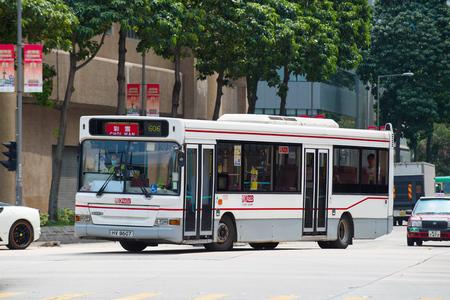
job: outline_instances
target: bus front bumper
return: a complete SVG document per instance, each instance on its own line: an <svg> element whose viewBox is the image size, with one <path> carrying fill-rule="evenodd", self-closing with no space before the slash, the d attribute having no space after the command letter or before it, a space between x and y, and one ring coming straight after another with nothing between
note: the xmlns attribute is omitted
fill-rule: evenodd
<svg viewBox="0 0 450 300"><path fill-rule="evenodd" d="M90 223L75 223L75 237L82 239L99 239L115 241L130 240L159 244L160 243L180 243L182 240L182 226L157 226L147 227L125 226L97 225Z"/></svg>

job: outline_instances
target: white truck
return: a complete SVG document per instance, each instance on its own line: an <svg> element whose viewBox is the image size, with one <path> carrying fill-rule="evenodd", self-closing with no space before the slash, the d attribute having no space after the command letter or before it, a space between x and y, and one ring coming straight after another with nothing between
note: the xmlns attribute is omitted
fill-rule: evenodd
<svg viewBox="0 0 450 300"><path fill-rule="evenodd" d="M435 165L424 162L409 162L407 163L395 163L394 170L394 224L402 225L403 220L407 221L409 217L407 211L411 211L419 198L425 196L435 196Z"/></svg>

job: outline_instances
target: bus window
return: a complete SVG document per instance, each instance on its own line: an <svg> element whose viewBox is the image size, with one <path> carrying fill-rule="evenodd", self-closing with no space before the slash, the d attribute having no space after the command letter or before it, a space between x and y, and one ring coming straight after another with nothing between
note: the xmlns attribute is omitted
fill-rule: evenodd
<svg viewBox="0 0 450 300"><path fill-rule="evenodd" d="M244 144L243 148L244 150L243 154L244 168L244 190L259 191L271 191L272 179L271 171L272 165L271 157L272 157L272 145Z"/></svg>
<svg viewBox="0 0 450 300"><path fill-rule="evenodd" d="M299 186L299 167L301 155L301 147L297 146L290 146L280 145L275 147L276 149L276 169L274 175L274 191L285 191L296 192L300 191Z"/></svg>
<svg viewBox="0 0 450 300"><path fill-rule="evenodd" d="M220 143L217 145L218 161L217 165L218 177L218 191L236 191L241 190L241 148L241 144L229 143Z"/></svg>
<svg viewBox="0 0 450 300"><path fill-rule="evenodd" d="M359 192L359 167L358 169L359 161L359 149L339 148L335 148L334 152L333 179L333 188L334 192L340 192L355 193Z"/></svg>
<svg viewBox="0 0 450 300"><path fill-rule="evenodd" d="M80 179L79 191L95 192L138 193L177 194L179 193L179 185L178 149L178 145L172 142L139 142L91 140L82 141L82 153L80 163Z"/></svg>

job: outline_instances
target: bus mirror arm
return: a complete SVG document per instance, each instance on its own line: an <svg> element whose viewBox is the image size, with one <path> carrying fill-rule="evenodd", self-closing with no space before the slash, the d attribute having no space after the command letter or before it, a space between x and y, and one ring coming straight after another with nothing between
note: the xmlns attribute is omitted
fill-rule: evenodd
<svg viewBox="0 0 450 300"><path fill-rule="evenodd" d="M178 157L178 164L180 167L184 167L185 165L185 160L186 156L184 152L179 152Z"/></svg>

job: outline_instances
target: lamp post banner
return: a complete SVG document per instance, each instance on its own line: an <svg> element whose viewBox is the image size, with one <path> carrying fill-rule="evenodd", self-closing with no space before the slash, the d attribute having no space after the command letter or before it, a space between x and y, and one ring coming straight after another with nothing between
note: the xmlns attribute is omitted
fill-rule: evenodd
<svg viewBox="0 0 450 300"><path fill-rule="evenodd" d="M148 116L159 117L160 109L160 88L159 84L147 84L147 90L146 111L146 115Z"/></svg>
<svg viewBox="0 0 450 300"><path fill-rule="evenodd" d="M127 115L132 115L139 116L140 114L140 85L138 84L127 84L127 108L126 106Z"/></svg>
<svg viewBox="0 0 450 300"><path fill-rule="evenodd" d="M0 78L0 92L15 92L14 85L15 81L14 58L14 45L8 45L0 45L0 63L2 75L1 73Z"/></svg>
<svg viewBox="0 0 450 300"><path fill-rule="evenodd" d="M43 79L42 78L42 45L24 45L24 92L42 92Z"/></svg>

